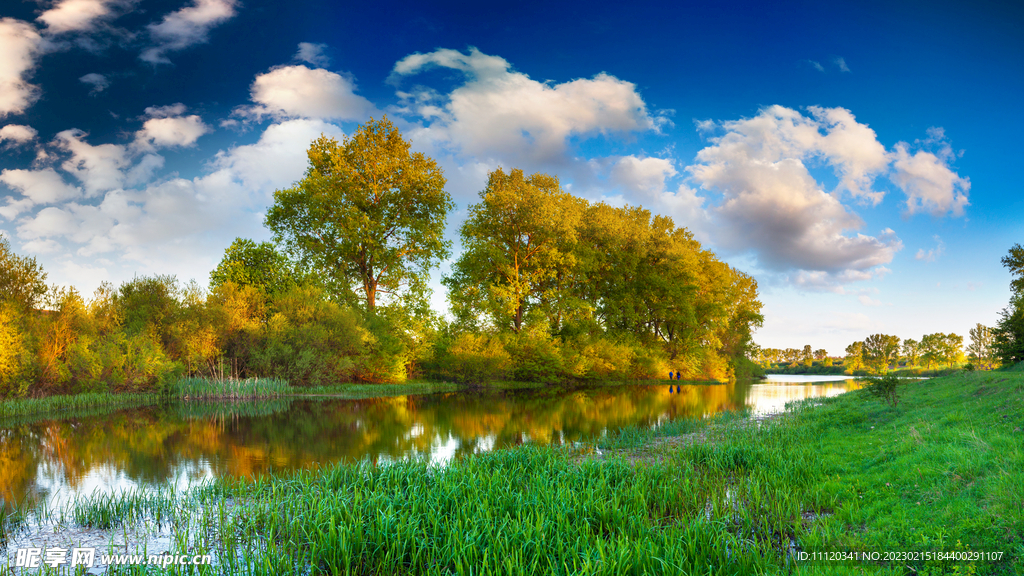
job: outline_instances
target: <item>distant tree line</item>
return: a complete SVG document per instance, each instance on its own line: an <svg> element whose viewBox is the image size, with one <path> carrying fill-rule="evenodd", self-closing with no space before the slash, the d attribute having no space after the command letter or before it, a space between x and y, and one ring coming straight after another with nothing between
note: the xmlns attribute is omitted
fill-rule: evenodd
<svg viewBox="0 0 1024 576"><path fill-rule="evenodd" d="M443 233L453 205L442 171L431 158L410 151L410 145L387 119L366 123L340 142L323 136L310 144L307 174L291 188L276 191L265 221L274 242L238 238L227 248L207 287L165 276L138 277L119 286L104 283L89 300L72 288L47 287L45 273L34 259L15 255L8 240L0 237L0 397L86 391L156 390L184 374L217 377L274 376L303 386L347 381L394 382L418 375L464 381L511 379L539 381L664 378L671 369L689 378L727 378L757 368L750 362L752 331L763 323L755 279L725 264L670 219L639 208L592 204L565 191L554 176L495 169L460 230L464 250L442 281L449 291L452 319L439 318L428 306L430 271L451 254Z"/></svg>

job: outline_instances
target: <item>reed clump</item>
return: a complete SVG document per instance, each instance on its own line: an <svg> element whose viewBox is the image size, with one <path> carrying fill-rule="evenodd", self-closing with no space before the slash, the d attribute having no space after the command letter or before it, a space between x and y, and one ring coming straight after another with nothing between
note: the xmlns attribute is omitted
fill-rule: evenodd
<svg viewBox="0 0 1024 576"><path fill-rule="evenodd" d="M178 380L173 386L171 392L173 396L183 400L210 399L261 399L274 398L295 393L295 389L283 380L272 378L255 378L243 379L225 378L221 379L192 377L186 377Z"/></svg>

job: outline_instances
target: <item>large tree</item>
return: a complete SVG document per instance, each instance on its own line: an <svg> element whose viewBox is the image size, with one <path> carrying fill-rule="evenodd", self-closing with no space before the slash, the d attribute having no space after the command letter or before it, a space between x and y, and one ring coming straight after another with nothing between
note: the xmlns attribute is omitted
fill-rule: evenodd
<svg viewBox="0 0 1024 576"><path fill-rule="evenodd" d="M444 278L456 315L469 318L479 312L487 313L497 326L510 326L516 333L521 330L527 314L533 308L552 310L576 305L567 286L568 278L576 265L575 246L586 202L563 191L556 177L538 173L527 177L519 168L506 173L499 168L489 174L487 187L480 193L481 201L469 207L469 216L460 230L464 252L452 268L452 274Z"/></svg>
<svg viewBox="0 0 1024 576"><path fill-rule="evenodd" d="M969 333L971 342L968 348L968 352L975 357L979 364L991 365L993 337L992 329L978 323L975 328L970 329Z"/></svg>
<svg viewBox="0 0 1024 576"><path fill-rule="evenodd" d="M898 360L900 345L900 339L896 336L881 334L874 334L867 337L863 343L863 355L868 364L872 366L876 371L884 372L890 364Z"/></svg>
<svg viewBox="0 0 1024 576"><path fill-rule="evenodd" d="M1024 247L1019 244L1015 244L1001 261L1015 277L1011 282L1011 289L1012 293L1009 305L1001 311L999 320L993 332L994 337L993 348L995 354L1004 365L1011 365L1020 362L1024 362Z"/></svg>
<svg viewBox="0 0 1024 576"><path fill-rule="evenodd" d="M301 263L322 273L326 284L347 301L361 303L372 313L384 295L397 299L411 298L421 302L426 295L429 269L449 254L450 244L443 237L447 215L454 205L445 188L446 180L436 162L420 153L410 153L410 144L385 116L379 121L371 119L342 141L322 136L313 142L308 151L309 164L305 177L292 188L276 191L265 221L276 237Z"/></svg>

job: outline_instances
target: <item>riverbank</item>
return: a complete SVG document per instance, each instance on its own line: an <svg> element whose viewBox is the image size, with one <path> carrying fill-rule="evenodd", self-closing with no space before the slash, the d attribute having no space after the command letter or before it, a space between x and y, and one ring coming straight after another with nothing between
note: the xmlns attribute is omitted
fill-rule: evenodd
<svg viewBox="0 0 1024 576"><path fill-rule="evenodd" d="M618 386L633 384L649 385L661 383L657 381L595 381L555 385L533 382L498 381L472 385L452 382L413 380L398 384L343 383L328 386L296 387L275 379L224 380L220 381L196 378L183 378L163 393L89 393L73 395L57 395L40 398L11 399L0 401L0 428L14 421L21 423L37 418L61 420L109 411L155 405L168 402L234 400L257 401L272 399L330 398L349 400L431 394L465 391L522 390L527 389ZM679 381L687 385L718 385L719 381Z"/></svg>
<svg viewBox="0 0 1024 576"><path fill-rule="evenodd" d="M792 569L797 573L853 573L906 574L909 566L921 573L1015 574L1024 570L1024 453L1024 373L987 372L903 384L895 408L861 392L806 401L775 417L755 419L731 412L702 421L678 421L654 430L627 428L591 444L544 448L530 446L456 459L443 468L406 460L382 465L342 465L248 482L221 481L189 493L90 499L51 518L47 541L71 544L84 529L143 534L154 526L172 527L169 547L189 553L212 553L218 563L213 572L228 574L305 573L306 565L325 573L417 573L746 574ZM830 550L988 553L971 563L942 560L838 564L798 562L799 554ZM7 529L13 545L31 540L15 523Z"/></svg>

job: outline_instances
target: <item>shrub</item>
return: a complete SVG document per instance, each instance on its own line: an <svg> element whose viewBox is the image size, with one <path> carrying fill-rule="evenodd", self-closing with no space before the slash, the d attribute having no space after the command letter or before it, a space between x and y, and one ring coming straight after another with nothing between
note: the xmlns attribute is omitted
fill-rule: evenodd
<svg viewBox="0 0 1024 576"><path fill-rule="evenodd" d="M506 351L504 343L499 337L484 334L462 333L455 337L448 346L441 345L437 352L436 369L442 377L465 383L476 383L506 378L510 373L511 365L511 355Z"/></svg>

